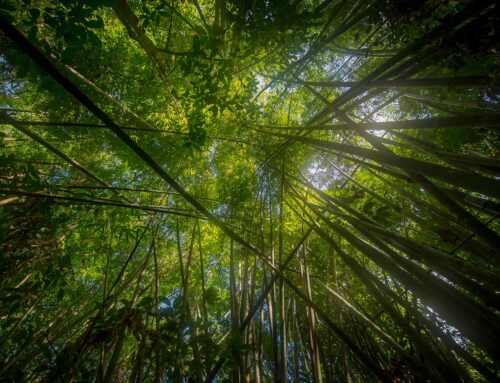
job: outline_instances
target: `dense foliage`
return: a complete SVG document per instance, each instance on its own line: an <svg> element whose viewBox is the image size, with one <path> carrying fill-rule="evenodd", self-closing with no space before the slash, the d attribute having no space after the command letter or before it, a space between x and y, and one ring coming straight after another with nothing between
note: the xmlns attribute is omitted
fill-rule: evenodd
<svg viewBox="0 0 500 383"><path fill-rule="evenodd" d="M11 382L439 382L495 382L500 380L500 171L499 5L493 0L358 1L338 0L65 0L3 0L0 7L0 381Z"/></svg>

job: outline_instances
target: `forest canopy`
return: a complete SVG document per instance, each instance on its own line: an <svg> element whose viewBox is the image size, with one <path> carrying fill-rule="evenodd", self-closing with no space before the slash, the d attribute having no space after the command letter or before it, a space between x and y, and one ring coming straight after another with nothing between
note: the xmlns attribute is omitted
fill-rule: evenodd
<svg viewBox="0 0 500 383"><path fill-rule="evenodd" d="M500 50L500 5L494 0L87 0L2 0L0 8L0 382L237 382L393 382L499 382L500 378Z"/></svg>

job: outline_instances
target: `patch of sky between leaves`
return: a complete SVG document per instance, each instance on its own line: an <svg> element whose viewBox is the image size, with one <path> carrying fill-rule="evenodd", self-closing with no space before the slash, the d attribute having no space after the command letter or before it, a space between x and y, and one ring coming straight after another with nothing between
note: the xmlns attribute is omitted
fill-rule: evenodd
<svg viewBox="0 0 500 383"><path fill-rule="evenodd" d="M320 190L324 191L328 189L334 181L340 178L341 174L336 170L331 167L326 165L319 157L314 157L306 170L305 176L309 182L313 184L314 187Z"/></svg>
<svg viewBox="0 0 500 383"><path fill-rule="evenodd" d="M255 94L257 95L258 94L265 88L267 84L265 78L262 76L257 74L255 77L256 82L257 80L257 85ZM268 90L264 91L267 92L268 92Z"/></svg>

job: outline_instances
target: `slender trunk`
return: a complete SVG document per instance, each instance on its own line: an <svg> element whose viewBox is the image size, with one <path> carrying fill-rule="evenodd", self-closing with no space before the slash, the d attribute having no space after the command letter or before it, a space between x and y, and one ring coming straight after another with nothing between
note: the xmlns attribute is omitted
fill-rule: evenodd
<svg viewBox="0 0 500 383"><path fill-rule="evenodd" d="M311 349L311 359L314 382L318 383L322 383L322 377L321 364L319 352L319 345L317 341L316 328L316 315L314 310L309 306L307 310L308 326L308 332L309 342ZM309 270L307 266L306 258L305 258L307 246L303 246L303 256L301 266L301 273L304 279L305 291L308 299L312 302L312 292L310 280Z"/></svg>
<svg viewBox="0 0 500 383"><path fill-rule="evenodd" d="M141 47L155 64L157 66L159 75L164 82L168 84L168 69L165 57L160 53L158 49L142 28L138 19L129 6L127 0L119 0L114 3L113 8L115 13L127 30L130 37L138 42Z"/></svg>
<svg viewBox="0 0 500 383"><path fill-rule="evenodd" d="M236 282L236 267L233 241L231 239L230 244L230 286L231 308L232 340L236 344L240 344L242 340L242 337L239 331L239 307ZM233 348L233 356L236 364L233 366L232 379L232 383L239 383L241 380L240 371L241 373L241 356L239 349Z"/></svg>
<svg viewBox="0 0 500 383"><path fill-rule="evenodd" d="M104 382L106 383L114 381L113 377L123 348L123 344L125 339L125 327L121 326L116 339L114 348L104 376Z"/></svg>
<svg viewBox="0 0 500 383"><path fill-rule="evenodd" d="M280 329L279 333L280 337L280 382L287 382L288 378L288 350L287 325L284 281L280 278L279 285L279 301L280 313L279 317L280 325ZM283 263L284 245L284 240L283 235L284 225L283 221L284 215L284 203L283 203L285 183L284 182L285 175L284 168L284 160L282 160L281 171L279 217L278 249L278 263L281 269Z"/></svg>
<svg viewBox="0 0 500 383"><path fill-rule="evenodd" d="M486 76L471 76L467 77L435 78L403 79L389 80L374 80L364 83L363 86L368 89L371 88L394 88L409 87L413 88L422 87L426 88L433 87L485 87L494 86L491 81L491 79ZM320 87L336 88L339 87L348 87L350 88L359 86L360 82L327 81L297 81L298 84Z"/></svg>

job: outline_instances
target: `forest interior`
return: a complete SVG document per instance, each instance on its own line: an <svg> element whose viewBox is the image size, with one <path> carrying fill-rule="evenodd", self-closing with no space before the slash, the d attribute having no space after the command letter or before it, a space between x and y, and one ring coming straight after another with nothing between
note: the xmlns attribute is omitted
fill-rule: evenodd
<svg viewBox="0 0 500 383"><path fill-rule="evenodd" d="M500 382L500 31L500 2L489 0L0 0L0 382L254 383L277 382L347 383Z"/></svg>

